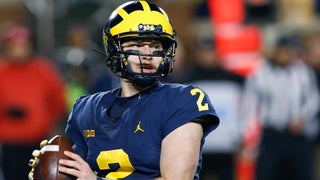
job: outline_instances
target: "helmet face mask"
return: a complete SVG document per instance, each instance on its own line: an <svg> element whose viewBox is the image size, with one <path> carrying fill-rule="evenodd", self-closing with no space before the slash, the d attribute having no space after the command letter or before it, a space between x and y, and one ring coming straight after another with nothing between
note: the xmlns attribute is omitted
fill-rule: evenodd
<svg viewBox="0 0 320 180"><path fill-rule="evenodd" d="M168 76L172 72L173 68L176 45L176 34L166 13L158 6L147 1L130 1L118 7L110 16L103 30L103 37L104 45L107 56L107 64L113 73L120 77L128 79L132 82L140 86L147 86L153 83L160 77ZM142 69L141 69L140 73L134 72L130 66L127 59L131 54L139 57L141 64L141 56L161 57L162 59L156 73L144 73ZM152 54L142 54L141 52L131 51L124 51L121 45L124 42L132 40L142 40L147 39L160 41L164 51L157 51Z"/></svg>

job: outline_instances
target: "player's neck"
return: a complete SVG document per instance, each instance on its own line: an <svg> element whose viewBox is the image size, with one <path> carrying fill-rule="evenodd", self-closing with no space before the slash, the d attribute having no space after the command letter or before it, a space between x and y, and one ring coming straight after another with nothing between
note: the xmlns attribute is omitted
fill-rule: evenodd
<svg viewBox="0 0 320 180"><path fill-rule="evenodd" d="M122 79L124 80L121 80L121 88L122 88L121 92L121 96L124 97L130 97L135 95L139 93L145 89L147 88L143 88L136 86L127 80L126 79Z"/></svg>

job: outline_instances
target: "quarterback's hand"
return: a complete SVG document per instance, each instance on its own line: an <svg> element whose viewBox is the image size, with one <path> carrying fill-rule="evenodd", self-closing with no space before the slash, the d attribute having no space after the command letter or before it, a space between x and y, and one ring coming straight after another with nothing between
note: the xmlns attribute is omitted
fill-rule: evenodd
<svg viewBox="0 0 320 180"><path fill-rule="evenodd" d="M77 176L77 180L96 180L97 178L97 177L91 169L87 162L85 162L78 154L68 151L66 151L64 152L65 156L66 156L72 159L73 160L60 159L59 162L59 170L60 172L75 176L76 178Z"/></svg>

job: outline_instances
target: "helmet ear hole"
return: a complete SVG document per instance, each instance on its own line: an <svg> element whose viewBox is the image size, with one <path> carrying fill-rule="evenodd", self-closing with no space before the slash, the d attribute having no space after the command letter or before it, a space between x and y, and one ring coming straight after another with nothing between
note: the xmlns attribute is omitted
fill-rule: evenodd
<svg viewBox="0 0 320 180"><path fill-rule="evenodd" d="M116 57L110 57L108 61L107 62L107 66L109 66L112 72L117 75L120 76L120 75L125 68L122 68L122 64L121 66L122 61L119 61L119 58L115 56Z"/></svg>

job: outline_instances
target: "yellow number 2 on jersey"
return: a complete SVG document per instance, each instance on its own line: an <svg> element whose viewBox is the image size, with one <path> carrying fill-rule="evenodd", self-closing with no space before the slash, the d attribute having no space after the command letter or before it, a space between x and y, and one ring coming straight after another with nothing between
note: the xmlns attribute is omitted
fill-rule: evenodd
<svg viewBox="0 0 320 180"><path fill-rule="evenodd" d="M198 107L199 112L200 111L204 111L209 110L209 108L208 103L203 103L204 97L205 97L205 93L200 89L199 88L195 88L190 91L190 92L192 96L194 96L198 94L199 94L199 95L198 99L196 103Z"/></svg>
<svg viewBox="0 0 320 180"><path fill-rule="evenodd" d="M97 163L101 171L102 170L108 170L112 169L110 167L111 164L117 164L120 166L115 172L111 172L107 174L106 178L109 179L107 178L113 179L124 178L130 175L134 170L134 168L131 163L129 157L127 153L121 149L116 149L114 150L103 151L101 152L100 153L97 158Z"/></svg>

